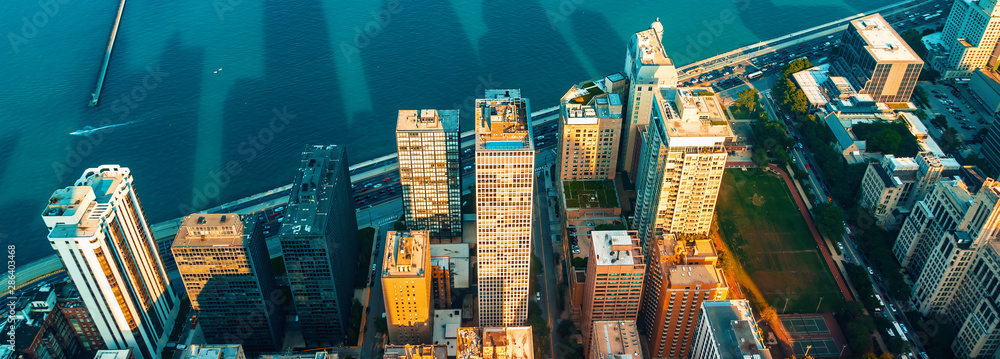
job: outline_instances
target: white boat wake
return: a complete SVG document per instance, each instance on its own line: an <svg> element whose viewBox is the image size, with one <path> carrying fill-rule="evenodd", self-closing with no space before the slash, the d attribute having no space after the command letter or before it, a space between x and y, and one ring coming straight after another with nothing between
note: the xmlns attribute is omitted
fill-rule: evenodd
<svg viewBox="0 0 1000 359"><path fill-rule="evenodd" d="M105 130L111 128L123 126L127 125L132 124L139 121L128 121L128 122L117 124L108 125L95 128L91 126L86 126L82 129L71 132L70 135L80 136L84 136L98 131Z"/></svg>

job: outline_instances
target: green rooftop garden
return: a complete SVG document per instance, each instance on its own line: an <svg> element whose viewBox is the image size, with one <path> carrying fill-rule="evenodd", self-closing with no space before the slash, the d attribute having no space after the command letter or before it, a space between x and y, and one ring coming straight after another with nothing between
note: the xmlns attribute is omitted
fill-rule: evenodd
<svg viewBox="0 0 1000 359"><path fill-rule="evenodd" d="M563 185L567 208L614 208L619 206L616 189L613 180L590 180L586 181L563 181Z"/></svg>

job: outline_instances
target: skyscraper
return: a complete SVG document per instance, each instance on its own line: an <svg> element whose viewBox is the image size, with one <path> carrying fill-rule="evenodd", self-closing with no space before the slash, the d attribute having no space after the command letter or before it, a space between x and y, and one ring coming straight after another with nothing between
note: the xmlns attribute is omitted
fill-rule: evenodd
<svg viewBox="0 0 1000 359"><path fill-rule="evenodd" d="M838 68L840 73L862 94L868 94L877 102L909 102L924 62L885 20L881 15L876 13L853 21L844 33L840 52L833 64Z"/></svg>
<svg viewBox="0 0 1000 359"><path fill-rule="evenodd" d="M173 291L156 250L156 244L133 186L133 178L128 168L112 165L87 169L74 185L54 192L42 214L43 221L50 230L48 239L60 257L108 348L113 349L134 348L136 357L142 359L158 358L164 347L177 315L179 301Z"/></svg>
<svg viewBox="0 0 1000 359"><path fill-rule="evenodd" d="M242 220L236 213L223 214L192 214L183 219L172 246L172 252L193 309L199 311L199 321L207 343L242 344L247 351L253 353L279 350L283 343L284 314L264 237L255 215Z"/></svg>
<svg viewBox="0 0 1000 359"><path fill-rule="evenodd" d="M405 223L409 230L428 230L434 242L447 241L461 237L461 177L459 173L459 110L399 110L396 133L400 179L402 190Z"/></svg>
<svg viewBox="0 0 1000 359"><path fill-rule="evenodd" d="M389 231L386 236L386 240L381 278L387 318L389 343L398 345L405 344L421 344L430 343L432 339L431 315L431 282L429 236L428 231L419 231L403 232Z"/></svg>
<svg viewBox="0 0 1000 359"><path fill-rule="evenodd" d="M964 277L959 282L954 298L948 307L948 317L958 331L951 348L956 357L967 358L994 358L1000 345L1000 299L998 295L1000 280L1000 242L991 239L977 250Z"/></svg>
<svg viewBox="0 0 1000 359"><path fill-rule="evenodd" d="M624 72L629 81L628 101L625 105L625 112L622 137L620 142L623 147L619 153L619 167L628 173L634 184L637 173L638 160L642 140L639 134L639 127L649 125L653 102L653 93L661 87L676 87L678 83L678 76L674 63L667 55L662 44L663 27L657 18L648 29L637 33L632 37L626 53Z"/></svg>
<svg viewBox="0 0 1000 359"><path fill-rule="evenodd" d="M480 326L521 326L527 318L527 306L533 206L534 161L535 157L528 99L520 97L520 90L486 90L485 99L477 99L475 116L476 130L475 136L477 243L479 322Z"/></svg>
<svg viewBox="0 0 1000 359"><path fill-rule="evenodd" d="M286 211L284 222L279 233L287 274L297 313L307 347L327 347L342 342L346 335L353 295L355 275L358 268L359 242L346 149L337 145L315 146L308 146L302 156L300 168L295 177Z"/></svg>
<svg viewBox="0 0 1000 359"><path fill-rule="evenodd" d="M591 180L614 179L617 168L619 141L622 123L622 102L619 93L606 93L609 80L603 81L595 80L573 86L560 101L559 142L559 180Z"/></svg>
<svg viewBox="0 0 1000 359"><path fill-rule="evenodd" d="M747 300L707 300L702 302L690 355L690 359L712 359L735 358L760 359L772 359L770 352L764 344L764 340Z"/></svg>
<svg viewBox="0 0 1000 359"><path fill-rule="evenodd" d="M995 66L996 58L995 52L1000 36L1000 7L995 0L955 0L944 27L941 37L945 52L935 55L935 68L946 78L969 77L975 69Z"/></svg>
<svg viewBox="0 0 1000 359"><path fill-rule="evenodd" d="M648 244L652 239L665 233L706 235L709 231L727 156L724 142L735 140L735 136L724 115L718 99L709 89L697 88L660 88L652 94L654 110L649 125L639 128L643 144L636 187L637 197L635 204L635 226L644 250L649 250Z"/></svg>
<svg viewBox="0 0 1000 359"><path fill-rule="evenodd" d="M692 245L672 234L667 234L650 245L650 263L646 277L640 319L640 328L648 339L647 354L654 358L687 358L700 311L701 303L706 300L718 300L725 299L729 289L722 271L715 266L719 259L710 240L695 240Z"/></svg>
<svg viewBox="0 0 1000 359"><path fill-rule="evenodd" d="M615 231L593 231L590 235L592 239L591 249L586 270L586 285L584 292L582 317L584 343L590 343L594 328L592 322L603 321L637 320L646 265L635 231L613 230Z"/></svg>
<svg viewBox="0 0 1000 359"><path fill-rule="evenodd" d="M934 184L942 178L952 177L959 174L961 167L955 159L936 156L928 152L921 152L915 158L896 157L892 155L885 155L881 162L870 162L863 178L858 195L860 205L871 211L878 225L884 228L896 228L910 211L917 200L921 200L933 188Z"/></svg>

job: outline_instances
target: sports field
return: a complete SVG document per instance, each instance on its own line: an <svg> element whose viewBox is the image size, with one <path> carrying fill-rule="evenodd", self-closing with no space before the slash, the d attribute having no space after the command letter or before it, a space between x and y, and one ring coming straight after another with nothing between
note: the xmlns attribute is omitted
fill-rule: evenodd
<svg viewBox="0 0 1000 359"><path fill-rule="evenodd" d="M717 205L717 216L722 236L749 276L766 300L781 314L787 300L787 313L813 313L820 305L820 311L833 311L841 306L843 299L836 283L823 259L809 230L783 180L775 174L752 170L727 169L724 176Z"/></svg>

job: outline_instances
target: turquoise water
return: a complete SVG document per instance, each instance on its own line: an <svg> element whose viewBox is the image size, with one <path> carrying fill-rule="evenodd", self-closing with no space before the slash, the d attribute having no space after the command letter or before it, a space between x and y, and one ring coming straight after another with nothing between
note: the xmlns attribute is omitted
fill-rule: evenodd
<svg viewBox="0 0 1000 359"><path fill-rule="evenodd" d="M796 1L789 0L615 1L606 0L446 1L261 1L225 0L131 1L126 5L99 106L87 107L119 2L115 1L0 1L0 22L8 40L0 44L0 120L6 126L0 133L0 244L16 243L21 264L51 253L39 215L51 191L71 184L85 168L111 162L131 167L148 218L156 222L291 182L302 146L312 143L348 144L351 162L359 162L392 152L396 110L419 108L458 108L468 116L474 99L485 87L520 88L536 109L552 106L571 84L621 70L628 37L659 17L666 28L664 46L679 65L741 46L796 31L891 3L887 1L840 0ZM87 128L104 128L85 136L69 134Z"/></svg>

